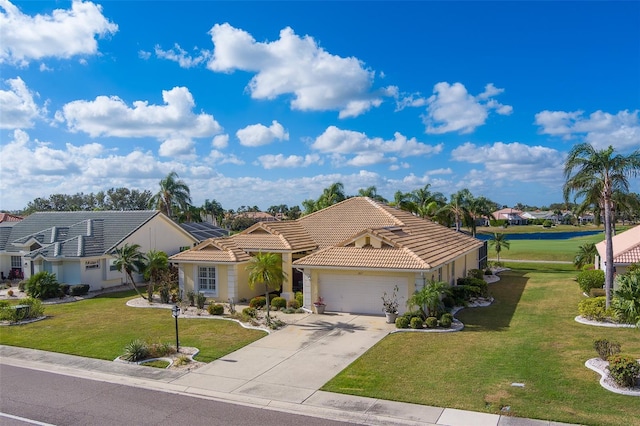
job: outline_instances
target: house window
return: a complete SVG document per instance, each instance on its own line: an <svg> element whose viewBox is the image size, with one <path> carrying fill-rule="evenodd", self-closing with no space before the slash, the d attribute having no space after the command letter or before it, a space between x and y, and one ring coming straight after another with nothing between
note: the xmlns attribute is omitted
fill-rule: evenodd
<svg viewBox="0 0 640 426"><path fill-rule="evenodd" d="M22 269L21 258L20 256L11 256L11 268L14 269Z"/></svg>
<svg viewBox="0 0 640 426"><path fill-rule="evenodd" d="M199 267L199 290L202 291L214 292L217 290L216 283L216 267Z"/></svg>

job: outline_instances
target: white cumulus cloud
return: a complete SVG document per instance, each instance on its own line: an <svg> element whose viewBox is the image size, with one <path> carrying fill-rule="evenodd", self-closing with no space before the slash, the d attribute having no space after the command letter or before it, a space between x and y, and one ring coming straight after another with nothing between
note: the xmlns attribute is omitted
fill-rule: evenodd
<svg viewBox="0 0 640 426"><path fill-rule="evenodd" d="M303 156L293 155L285 156L281 154L274 155L270 154L258 157L258 162L264 169L285 168L295 168L306 167L313 164L317 164L321 163L319 154L310 154Z"/></svg>
<svg viewBox="0 0 640 426"><path fill-rule="evenodd" d="M365 68L362 61L354 57L345 58L331 54L319 46L311 36L300 37L289 27L282 29L278 40L271 42L258 42L247 32L225 23L214 25L210 32L214 46L213 55L208 63L208 67L211 71L230 73L236 70L246 71L256 73L248 85L248 89L254 99L272 99L285 94L292 94L291 108L298 110L313 111L338 110L340 118L357 116L380 104L382 100L371 92L375 72Z"/></svg>
<svg viewBox="0 0 640 426"><path fill-rule="evenodd" d="M43 117L46 112L46 108L40 107L35 103L34 98L39 96L38 93L30 91L23 80L19 77L3 81L9 88L9 90L0 90L0 128L5 129L18 129L31 128L34 124L34 120Z"/></svg>
<svg viewBox="0 0 640 426"><path fill-rule="evenodd" d="M241 145L255 147L269 144L276 140L284 141L289 140L289 133L285 131L284 127L274 119L269 127L262 124L258 124L250 125L237 131L236 135L239 140Z"/></svg>
<svg viewBox="0 0 640 426"><path fill-rule="evenodd" d="M66 59L78 55L95 55L98 51L97 37L105 37L118 32L118 26L103 16L102 7L91 2L73 1L70 9L55 9L51 15L39 15L31 16L23 14L17 7L7 0L0 0L0 38L2 42L0 49L0 63L8 63L26 67L30 60L36 60L47 57L62 58Z"/></svg>
<svg viewBox="0 0 640 426"><path fill-rule="evenodd" d="M213 137L212 143L212 147L219 149L223 149L227 147L229 142L229 135L227 134L220 134L222 135L217 135Z"/></svg>
<svg viewBox="0 0 640 426"><path fill-rule="evenodd" d="M427 99L427 111L423 118L426 128L426 132L430 134L441 134L451 132L458 132L462 134L470 133L485 123L490 111L495 110L498 114L505 115L511 114L512 106L501 104L492 97L505 91L496 87L491 83L485 85L485 91L476 96L470 95L464 85L460 83L450 84L446 82L441 82L434 86L433 95Z"/></svg>
<svg viewBox="0 0 640 426"><path fill-rule="evenodd" d="M169 143L163 148L163 154L175 151L184 152L194 138L212 137L223 130L213 116L205 113L193 114L195 103L192 95L186 87L176 87L167 91L162 91L164 105L150 105L145 101L135 101L130 108L123 100L116 96L99 96L93 101L77 100L64 105L61 111L56 112L57 121L65 122L72 132L82 131L93 137L105 136L129 138L152 137ZM178 140L182 140L182 148L179 147Z"/></svg>
<svg viewBox="0 0 640 426"><path fill-rule="evenodd" d="M535 115L535 122L540 128L541 133L561 137L566 140L579 136L583 136L585 142L589 143L598 149L604 149L610 145L618 149L637 149L640 145L640 110L630 111L626 110L613 114L599 110L585 117L583 111L576 111L570 112L545 110Z"/></svg>
<svg viewBox="0 0 640 426"><path fill-rule="evenodd" d="M164 50L158 45L155 46L155 53L158 58L165 59L178 63L181 68L191 68L204 63L212 56L210 51L194 48L195 55L191 55L178 44L176 43L172 49L168 50Z"/></svg>
<svg viewBox="0 0 640 426"><path fill-rule="evenodd" d="M398 132L394 133L394 138L390 140L385 140L381 138L369 138L365 133L340 129L334 126L330 126L312 143L311 148L319 152L333 155L333 163L337 165L344 164L359 166L371 165L388 162L393 160L385 157L385 153L401 157L418 156L428 156L440 153L443 148L443 144L429 145L422 143L413 138L409 139ZM352 159L345 159L346 155L354 155Z"/></svg>

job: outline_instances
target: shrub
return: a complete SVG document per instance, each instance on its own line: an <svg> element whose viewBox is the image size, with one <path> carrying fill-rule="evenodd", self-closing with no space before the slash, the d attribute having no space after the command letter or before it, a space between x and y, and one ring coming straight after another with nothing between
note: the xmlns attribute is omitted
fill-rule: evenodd
<svg viewBox="0 0 640 426"><path fill-rule="evenodd" d="M26 280L23 280L18 283L18 287L19 291L25 291L26 286L27 282Z"/></svg>
<svg viewBox="0 0 640 426"><path fill-rule="evenodd" d="M444 298L443 296L442 302L445 308L450 309L456 306L455 299L450 296L445 296Z"/></svg>
<svg viewBox="0 0 640 426"><path fill-rule="evenodd" d="M12 297L14 294L13 290L9 289L7 292L7 295L10 297Z"/></svg>
<svg viewBox="0 0 640 426"><path fill-rule="evenodd" d="M159 292L161 303L166 304L170 303L170 287L165 285L163 285L162 287L161 285Z"/></svg>
<svg viewBox="0 0 640 426"><path fill-rule="evenodd" d="M15 310L9 302L5 300L0 300L0 321L7 321L14 322L15 320Z"/></svg>
<svg viewBox="0 0 640 426"><path fill-rule="evenodd" d="M589 296L593 298L598 297L606 296L606 292L604 289L600 288L591 288L589 292Z"/></svg>
<svg viewBox="0 0 640 426"><path fill-rule="evenodd" d="M298 303L300 307L304 305L304 300L303 293L301 292L295 292L295 299Z"/></svg>
<svg viewBox="0 0 640 426"><path fill-rule="evenodd" d="M451 327L451 326L453 322L453 315L449 313L446 313L442 315L440 319L439 324L441 327L447 328Z"/></svg>
<svg viewBox="0 0 640 426"><path fill-rule="evenodd" d="M257 308L255 309L263 308L266 304L266 297L264 296L258 296L251 299L249 305L252 308Z"/></svg>
<svg viewBox="0 0 640 426"><path fill-rule="evenodd" d="M471 277L464 278L460 278L456 281L458 286L475 287L471 292L470 296L475 297L484 296L488 295L488 286L487 282L482 279Z"/></svg>
<svg viewBox="0 0 640 426"><path fill-rule="evenodd" d="M605 282L605 275L603 270L584 270L577 275L576 280L582 292L589 294L589 291L593 288L602 288Z"/></svg>
<svg viewBox="0 0 640 426"><path fill-rule="evenodd" d="M186 295L190 306L195 306L195 293L193 290L189 290Z"/></svg>
<svg viewBox="0 0 640 426"><path fill-rule="evenodd" d="M508 226L507 220L505 219L498 219L496 220L490 220L490 226L495 227L505 227L505 225Z"/></svg>
<svg viewBox="0 0 640 426"><path fill-rule="evenodd" d="M409 327L409 321L410 321L407 317L403 316L399 316L401 317L396 318L395 324L397 329L398 328L401 329L405 329Z"/></svg>
<svg viewBox="0 0 640 426"><path fill-rule="evenodd" d="M453 286L455 287L451 287L451 296L454 301L454 305L457 306L464 306L467 299L466 290L463 286Z"/></svg>
<svg viewBox="0 0 640 426"><path fill-rule="evenodd" d="M146 343L143 340L135 339L125 346L125 352L122 358L128 361L135 362L148 358L149 354L149 349Z"/></svg>
<svg viewBox="0 0 640 426"><path fill-rule="evenodd" d="M242 310L242 314L245 316L252 318L255 318L257 314L257 312L255 308L251 307L247 307Z"/></svg>
<svg viewBox="0 0 640 426"><path fill-rule="evenodd" d="M402 316L406 318L409 323L414 317L415 317L419 318L424 321L423 313L422 312L418 310L419 311L406 311Z"/></svg>
<svg viewBox="0 0 640 426"><path fill-rule="evenodd" d="M296 313L296 309L288 307L289 308L285 308L281 309L281 312L285 314L291 314Z"/></svg>
<svg viewBox="0 0 640 426"><path fill-rule="evenodd" d="M278 310L281 309L286 308L287 304L287 300L282 297L274 297L271 301L271 305L274 309Z"/></svg>
<svg viewBox="0 0 640 426"><path fill-rule="evenodd" d="M31 297L42 299L47 299L60 296L60 287L58 281L57 283L56 275L45 271L41 271L30 277L25 286L26 293Z"/></svg>
<svg viewBox="0 0 640 426"><path fill-rule="evenodd" d="M436 328L438 324L438 321L436 317L428 317L425 321L427 328Z"/></svg>
<svg viewBox="0 0 640 426"><path fill-rule="evenodd" d="M633 387L640 376L640 363L632 356L621 354L616 354L609 357L609 374L618 385L626 387Z"/></svg>
<svg viewBox="0 0 640 426"><path fill-rule="evenodd" d="M423 322L421 318L419 317L413 317L410 321L410 323L409 324L412 329L422 329L423 327Z"/></svg>
<svg viewBox="0 0 640 426"><path fill-rule="evenodd" d="M291 300L287 302L287 307L292 309L296 310L300 308L300 306L297 300Z"/></svg>
<svg viewBox="0 0 640 426"><path fill-rule="evenodd" d="M223 315L224 313L224 306L221 304L216 304L218 303L209 305L208 310L209 314L214 315Z"/></svg>
<svg viewBox="0 0 640 426"><path fill-rule="evenodd" d="M616 278L619 284L617 292L615 291L611 306L617 318L621 321L627 323L640 325L640 271L634 270L621 275Z"/></svg>
<svg viewBox="0 0 640 426"><path fill-rule="evenodd" d="M551 228L553 224L552 221L547 219L547 220L544 221L542 225L545 228Z"/></svg>
<svg viewBox="0 0 640 426"><path fill-rule="evenodd" d="M181 356L178 356L174 363L174 365L179 366L185 365L190 363L192 360L188 356L184 355L179 355Z"/></svg>
<svg viewBox="0 0 640 426"><path fill-rule="evenodd" d="M490 276L493 275L493 271L491 269L487 268L484 272L485 277L486 276Z"/></svg>
<svg viewBox="0 0 640 426"><path fill-rule="evenodd" d="M70 287L70 291L69 292L71 296L80 296L88 294L90 287L90 285L86 284L81 284L79 285L75 285Z"/></svg>
<svg viewBox="0 0 640 426"><path fill-rule="evenodd" d="M482 279L484 274L484 273L482 270L478 269L472 269L468 271L468 276L474 278L478 279Z"/></svg>
<svg viewBox="0 0 640 426"><path fill-rule="evenodd" d="M606 361L611 356L620 353L621 345L617 342L612 342L606 339L599 339L594 341L594 348L598 354L601 359Z"/></svg>
<svg viewBox="0 0 640 426"><path fill-rule="evenodd" d="M580 302L578 306L578 311L581 316L585 318L600 321L613 316L613 310L606 310L606 297L597 297L595 298L591 298L585 299Z"/></svg>
<svg viewBox="0 0 640 426"><path fill-rule="evenodd" d="M206 297L204 294L200 293L199 292L196 296L196 307L199 309L204 309L204 308L206 301Z"/></svg>
<svg viewBox="0 0 640 426"><path fill-rule="evenodd" d="M151 358L155 358L164 357L175 352L175 348L167 343L152 343L154 344L147 345L148 349L148 355L147 357Z"/></svg>
<svg viewBox="0 0 640 426"><path fill-rule="evenodd" d="M69 295L70 287L70 285L68 284L61 284L59 285L61 294L65 295Z"/></svg>

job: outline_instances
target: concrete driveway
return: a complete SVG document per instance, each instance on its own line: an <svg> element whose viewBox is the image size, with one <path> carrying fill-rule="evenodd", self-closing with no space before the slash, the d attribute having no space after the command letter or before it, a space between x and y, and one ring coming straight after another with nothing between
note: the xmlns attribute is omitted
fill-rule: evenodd
<svg viewBox="0 0 640 426"><path fill-rule="evenodd" d="M300 403L304 401L327 382L395 328L394 324L386 324L384 316L370 316L339 313L329 313L324 315L308 314L298 318L295 322L261 339L209 364L172 381L174 384L220 392L237 394L295 403ZM285 320L289 320L288 316L281 316Z"/></svg>

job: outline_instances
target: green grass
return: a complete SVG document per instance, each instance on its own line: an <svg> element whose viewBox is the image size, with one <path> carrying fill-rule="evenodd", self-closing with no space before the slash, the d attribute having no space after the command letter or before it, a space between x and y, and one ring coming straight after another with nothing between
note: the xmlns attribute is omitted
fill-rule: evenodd
<svg viewBox="0 0 640 426"><path fill-rule="evenodd" d="M510 406L510 413L516 416L590 425L640 425L638 398L620 395L605 390L598 384L600 376L584 367L585 360L597 356L592 346L595 339L604 338L621 342L623 351L640 357L640 329L611 329L582 325L574 321L581 296L570 265L546 264L509 264L515 270L502 272L501 281L489 286L496 300L490 307L463 310L456 316L465 323L464 331L457 333L398 333L388 336L323 387L327 391L484 412L499 413L502 406ZM511 387L513 382L524 383L524 388Z"/></svg>
<svg viewBox="0 0 640 426"><path fill-rule="evenodd" d="M508 250L503 247L500 254L500 259L531 260L558 261L573 261L578 252L579 247L588 242L597 243L604 240L604 236L599 234L597 235L585 236L562 240L509 240L510 247ZM494 248L489 244L488 256L493 259L498 258Z"/></svg>
<svg viewBox="0 0 640 426"><path fill-rule="evenodd" d="M594 231L598 230L604 232L603 225L597 226L589 224L580 226L568 225L557 225L550 228L545 228L540 225L513 225L506 228L500 227L478 227L476 231L480 234L487 234L491 235L494 233L515 234L526 233L535 233L546 232L550 233L559 232L577 232ZM631 226L616 225L616 232L622 232L625 230L630 228Z"/></svg>
<svg viewBox="0 0 640 426"><path fill-rule="evenodd" d="M153 361L149 361L141 363L140 365L156 368L165 369L171 364L167 361L159 360L155 360Z"/></svg>
<svg viewBox="0 0 640 426"><path fill-rule="evenodd" d="M101 359L112 360L123 353L125 345L137 338L151 342L164 342L175 345L175 320L168 309L135 308L126 306L126 301L137 296L132 291L122 293L116 293L72 303L45 306L45 314L49 317L45 320L19 326L0 327L0 344L45 350ZM180 345L199 348L198 361L209 362L236 350L264 336L265 332L246 329L234 322L221 320L178 318Z"/></svg>

